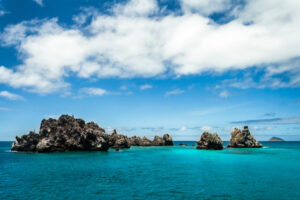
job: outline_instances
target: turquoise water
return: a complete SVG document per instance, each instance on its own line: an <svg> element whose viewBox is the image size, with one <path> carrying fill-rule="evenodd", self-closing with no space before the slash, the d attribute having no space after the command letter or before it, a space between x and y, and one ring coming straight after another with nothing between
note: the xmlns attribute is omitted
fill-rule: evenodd
<svg viewBox="0 0 300 200"><path fill-rule="evenodd" d="M300 199L300 142L294 142L262 143L269 148L257 149L227 149L220 151L197 150L191 146L157 147L133 147L127 150L103 152L81 152L44 154L30 153L19 153L7 152L10 148L11 142L0 142L0 199L6 200L15 199L41 199L45 200L62 199L110 199L127 200L139 199L144 200L175 199L234 199L238 200L245 199L257 200L268 199Z"/></svg>

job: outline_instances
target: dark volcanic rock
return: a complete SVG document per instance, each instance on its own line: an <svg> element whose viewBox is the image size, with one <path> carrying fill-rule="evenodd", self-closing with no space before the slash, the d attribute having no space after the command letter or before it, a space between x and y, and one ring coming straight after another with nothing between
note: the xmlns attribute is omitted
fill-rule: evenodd
<svg viewBox="0 0 300 200"><path fill-rule="evenodd" d="M272 137L268 140L271 142L279 142L286 141L281 138L277 137L276 137Z"/></svg>
<svg viewBox="0 0 300 200"><path fill-rule="evenodd" d="M163 138L159 137L160 136L155 136L152 142L152 146L164 146L165 142L164 142Z"/></svg>
<svg viewBox="0 0 300 200"><path fill-rule="evenodd" d="M165 134L163 135L164 145L167 146L173 146L173 142L172 138L169 134Z"/></svg>
<svg viewBox="0 0 300 200"><path fill-rule="evenodd" d="M32 151L32 152L36 151L36 145L39 143L40 137L39 135L31 131L28 135L24 135L20 137L16 136L16 140L13 144L12 149L14 151Z"/></svg>
<svg viewBox="0 0 300 200"><path fill-rule="evenodd" d="M204 132L201 136L200 140L198 141L197 142L197 149L217 150L219 150L223 149L223 144L221 138L215 133Z"/></svg>
<svg viewBox="0 0 300 200"><path fill-rule="evenodd" d="M109 147L109 138L107 133L94 122L85 123L85 121L81 119L77 119L71 116L66 115L62 115L58 120L51 118L47 120L42 120L40 128L39 135L31 131L28 135L24 135L21 137L16 137L16 141L13 143L12 148L13 151L38 152L54 152L69 151L80 150L103 151L107 151Z"/></svg>
<svg viewBox="0 0 300 200"><path fill-rule="evenodd" d="M129 137L130 143L130 145L133 146L143 146L143 139L141 137L133 136L130 138Z"/></svg>
<svg viewBox="0 0 300 200"><path fill-rule="evenodd" d="M137 136L133 136L130 138L130 142L131 146L152 146L152 141L146 137L145 136L142 138Z"/></svg>
<svg viewBox="0 0 300 200"><path fill-rule="evenodd" d="M121 134L117 134L116 130L114 130L114 131L109 137L109 146L113 148L130 148L130 139L126 136Z"/></svg>
<svg viewBox="0 0 300 200"><path fill-rule="evenodd" d="M153 140L153 141L144 136L143 138L135 136L131 137L130 140L130 144L133 146L172 146L173 144L172 137L168 134L164 134L163 137L155 136Z"/></svg>
<svg viewBox="0 0 300 200"><path fill-rule="evenodd" d="M248 126L244 126L244 129L241 131L240 129L236 128L231 132L231 136L230 143L228 146L228 147L237 148L261 148L262 146L259 142L258 143L250 132L248 128Z"/></svg>
<svg viewBox="0 0 300 200"><path fill-rule="evenodd" d="M143 145L141 146L152 146L152 141L145 136L142 138Z"/></svg>

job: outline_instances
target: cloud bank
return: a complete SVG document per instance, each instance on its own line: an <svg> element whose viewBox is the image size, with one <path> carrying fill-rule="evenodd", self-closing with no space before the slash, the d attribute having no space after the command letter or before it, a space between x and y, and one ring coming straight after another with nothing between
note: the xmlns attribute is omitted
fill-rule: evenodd
<svg viewBox="0 0 300 200"><path fill-rule="evenodd" d="M15 47L23 64L12 66L0 66L0 83L16 88L23 88L29 91L44 94L68 90L70 84L66 79L71 76L79 78L107 78L111 77L126 78L140 77L145 78L168 76L179 77L185 75L201 74L205 72L220 73L232 70L241 70L254 67L264 71L264 75L260 81L267 87L300 87L300 68L298 59L300 55L300 1L294 0L265 0L247 1L243 6L234 4L229 0L222 1L212 0L197 1L193 0L181 0L181 6L182 14L171 13L165 14L155 0L131 0L124 4L116 4L111 9L111 14L102 14L94 9L86 9L77 16L72 17L75 21L72 26L61 25L57 18L26 21L6 27L1 36L2 45ZM233 19L225 23L218 23L209 18L209 15L220 12ZM239 80L235 80L229 85L240 88L252 86ZM260 83L253 83L253 87L259 87ZM87 23L87 18L91 18L91 22ZM248 82L254 82L249 78Z"/></svg>

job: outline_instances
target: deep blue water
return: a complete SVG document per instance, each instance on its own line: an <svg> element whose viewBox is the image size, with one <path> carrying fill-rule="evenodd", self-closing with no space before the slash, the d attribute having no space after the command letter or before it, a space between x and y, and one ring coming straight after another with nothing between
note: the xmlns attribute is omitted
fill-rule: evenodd
<svg viewBox="0 0 300 200"><path fill-rule="evenodd" d="M15 199L41 199L45 200L68 199L72 200L81 199L126 199L130 200L137 199L145 200L174 199L233 199L237 200L246 199L256 200L271 199L300 199L300 142L279 142L273 143L263 142L264 146L269 148L255 149L227 149L220 151L197 150L192 146L156 147L136 147L118 152L111 150L107 152L85 152L53 153L47 154L6 152L10 149L11 142L0 142L0 199L6 200Z"/></svg>

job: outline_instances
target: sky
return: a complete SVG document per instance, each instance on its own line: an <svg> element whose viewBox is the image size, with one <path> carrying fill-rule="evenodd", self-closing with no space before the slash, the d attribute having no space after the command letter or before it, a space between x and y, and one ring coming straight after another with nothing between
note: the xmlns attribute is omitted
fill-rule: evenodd
<svg viewBox="0 0 300 200"><path fill-rule="evenodd" d="M16 135L26 134L32 130L38 132L40 123L43 118L57 118L62 114L68 114L89 121L95 121L109 133L115 128L118 132L130 136L137 135L151 138L155 135L171 134L174 140L198 140L204 131L217 132L223 140L230 140L230 132L233 128L248 125L252 134L260 141L267 140L274 135L287 140L300 140L300 0L124 0L0 0L0 141L12 141Z"/></svg>

